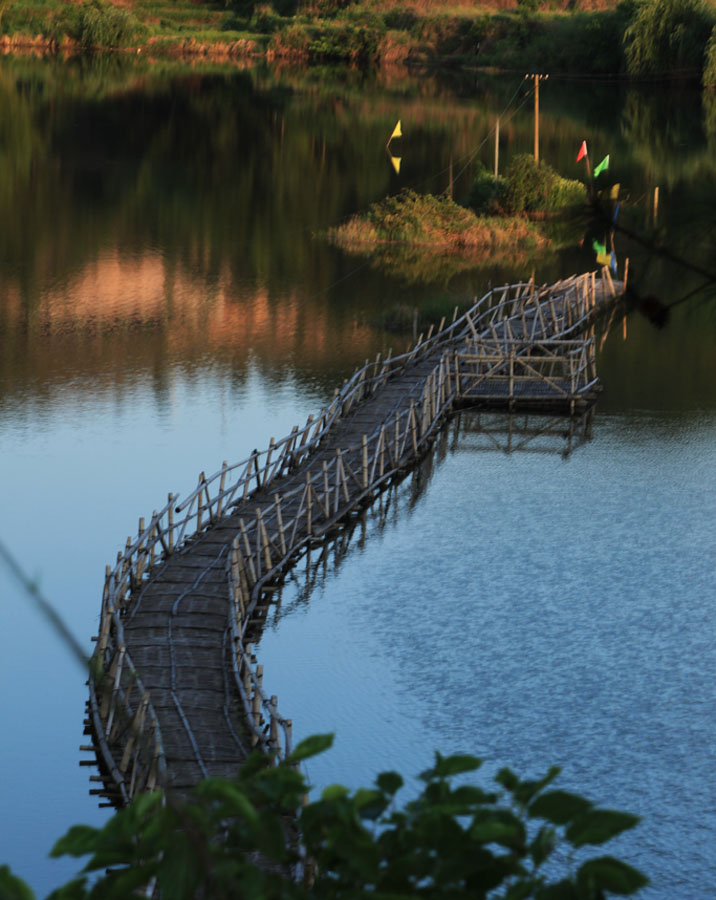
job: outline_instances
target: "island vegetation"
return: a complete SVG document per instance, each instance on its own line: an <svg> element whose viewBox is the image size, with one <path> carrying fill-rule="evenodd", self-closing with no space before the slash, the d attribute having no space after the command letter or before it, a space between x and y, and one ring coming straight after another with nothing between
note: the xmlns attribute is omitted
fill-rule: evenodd
<svg viewBox="0 0 716 900"><path fill-rule="evenodd" d="M409 189L374 203L363 213L356 214L328 232L329 240L351 253L368 256L375 265L409 281L446 281L459 271L508 258L527 265L536 251L544 251L553 240L541 226L551 217L567 217L585 207L588 193L582 182L563 178L546 163L536 163L530 155L519 154L512 159L504 175L495 177L479 164L465 206L446 195L419 194ZM391 317L407 324L409 317L398 315Z"/></svg>

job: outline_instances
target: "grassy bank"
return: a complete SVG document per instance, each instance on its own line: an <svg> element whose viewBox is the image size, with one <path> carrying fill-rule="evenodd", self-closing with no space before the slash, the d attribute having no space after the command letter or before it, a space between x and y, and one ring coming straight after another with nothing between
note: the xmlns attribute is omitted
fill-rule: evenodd
<svg viewBox="0 0 716 900"><path fill-rule="evenodd" d="M586 10L584 0L511 0L455 4L414 0L379 4L373 0L275 0L271 3L236 0L223 5L182 0L82 0L78 4L57 0L18 0L0 6L0 40L6 49L24 45L57 49L127 49L160 55L281 58L309 63L340 61L368 64L391 62L442 63L524 70L528 68L587 75L620 73L638 77L672 75L700 77L706 68L708 84L714 82L716 0L594 0Z"/></svg>

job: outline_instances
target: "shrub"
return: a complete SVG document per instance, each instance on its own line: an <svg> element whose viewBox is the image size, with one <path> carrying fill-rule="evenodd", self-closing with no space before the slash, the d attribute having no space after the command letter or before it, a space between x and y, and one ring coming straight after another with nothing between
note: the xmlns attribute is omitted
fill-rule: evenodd
<svg viewBox="0 0 716 900"><path fill-rule="evenodd" d="M546 162L536 163L533 157L523 153L513 158L505 174L506 186L503 199L504 210L514 214L525 212L553 212L579 206L586 201L586 189L583 183L560 177Z"/></svg>
<svg viewBox="0 0 716 900"><path fill-rule="evenodd" d="M643 0L638 6L635 17L624 33L624 45L628 74L635 76L652 76L665 74L696 73L700 75L703 69L706 46L714 25L714 13L700 0Z"/></svg>
<svg viewBox="0 0 716 900"><path fill-rule="evenodd" d="M90 2L82 3L77 10L72 36L86 49L115 48L129 45L144 29L140 22L128 11L98 0L90 0Z"/></svg>
<svg viewBox="0 0 716 900"><path fill-rule="evenodd" d="M279 56L295 57L303 59L308 58L308 49L311 42L311 36L308 30L303 26L295 22L284 27L272 35L269 47L269 51Z"/></svg>
<svg viewBox="0 0 716 900"><path fill-rule="evenodd" d="M633 894L648 882L644 874L610 855L585 859L584 848L599 846L638 823L636 815L596 807L580 795L548 788L561 771L554 766L539 780L523 780L506 768L497 773L495 788L466 784L464 776L479 769L482 760L469 755L435 756L435 764L419 776L424 786L418 796L401 806L395 801L404 779L394 771L379 773L373 787L352 791L338 784L325 788L320 798L302 807L307 784L291 763L312 756L330 743L330 736L314 736L299 744L288 764L274 766L258 753L242 766L236 780L206 779L197 785L187 803L158 793L141 795L100 829L77 825L55 844L52 855L91 856L82 876L52 894L55 900L91 900L148 896L141 888L149 884L164 898L191 900L198 898L249 897L259 900L352 900L373 897L449 899L497 897L604 900L607 893ZM32 893L4 866L0 868L0 896L30 897ZM580 865L570 862L578 849ZM556 857L558 846L569 852Z"/></svg>
<svg viewBox="0 0 716 900"><path fill-rule="evenodd" d="M716 24L713 29L706 49L705 62L703 76L703 83L704 87L714 90L716 87Z"/></svg>
<svg viewBox="0 0 716 900"><path fill-rule="evenodd" d="M381 40L385 32L383 22L373 19L372 21L364 22L359 25L348 24L324 27L310 43L308 49L311 58L315 60L334 60L369 61L377 58Z"/></svg>
<svg viewBox="0 0 716 900"><path fill-rule="evenodd" d="M496 178L484 165L479 164L473 179L466 204L477 212L495 214L503 208L507 184L501 175Z"/></svg>

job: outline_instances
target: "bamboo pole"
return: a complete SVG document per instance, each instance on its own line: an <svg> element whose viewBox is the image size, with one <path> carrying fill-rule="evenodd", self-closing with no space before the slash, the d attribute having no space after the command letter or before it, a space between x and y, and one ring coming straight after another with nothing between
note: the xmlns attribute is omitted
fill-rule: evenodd
<svg viewBox="0 0 716 900"><path fill-rule="evenodd" d="M242 658L243 670L243 682L245 695L247 699L247 702L250 702L252 686L252 681L250 664L251 654L251 644L246 644Z"/></svg>
<svg viewBox="0 0 716 900"><path fill-rule="evenodd" d="M278 701L276 695L272 695L270 699L271 714L270 723L270 742L271 746L277 749L279 748L278 721Z"/></svg>
<svg viewBox="0 0 716 900"><path fill-rule="evenodd" d="M137 547L137 553L135 567L135 577L136 583L141 582L144 570L144 565L146 557L146 554L141 545L145 542L141 540ZM140 517L138 523L138 536L142 536L145 529L145 521L143 517Z"/></svg>
<svg viewBox="0 0 716 900"><path fill-rule="evenodd" d="M367 436L363 434L362 439L362 484L364 491L368 486L368 459L367 440Z"/></svg>
<svg viewBox="0 0 716 900"><path fill-rule="evenodd" d="M312 487L309 473L307 471L306 476L306 502L307 524L307 535L311 537L312 531L312 510L311 497Z"/></svg>
<svg viewBox="0 0 716 900"><path fill-rule="evenodd" d="M410 404L410 425L412 437L412 442L414 455L417 456L418 452L417 434L416 433L417 427L414 403L411 399Z"/></svg>
<svg viewBox="0 0 716 900"><path fill-rule="evenodd" d="M141 726L141 722L147 703L148 705L149 695L146 690L138 706L130 726L130 732L119 766L120 771L124 774L126 772L134 745Z"/></svg>
<svg viewBox="0 0 716 900"><path fill-rule="evenodd" d="M303 448L307 440L311 425L314 419L314 417L311 413L308 417L306 425L303 432L301 440L299 445L299 449Z"/></svg>
<svg viewBox="0 0 716 900"><path fill-rule="evenodd" d="M282 513L279 494L274 494L274 500L278 527L278 531L281 548L284 558L287 554L287 550L283 525Z"/></svg>
<svg viewBox="0 0 716 900"><path fill-rule="evenodd" d="M275 445L275 437L270 437L269 445L267 453L266 461L264 465L264 475L263 484L267 483L268 479L271 460L274 451Z"/></svg>
<svg viewBox="0 0 716 900"><path fill-rule="evenodd" d="M245 555L251 581L251 585L255 585L257 581L256 570L254 564L253 555L250 546L246 526L242 517L239 521L239 525L243 541L244 541Z"/></svg>
<svg viewBox="0 0 716 900"><path fill-rule="evenodd" d="M340 475L345 501L347 503L349 503L350 499L345 471L342 454L342 452L339 447L337 450L337 471L340 470Z"/></svg>
<svg viewBox="0 0 716 900"><path fill-rule="evenodd" d="M327 465L327 461L323 459L322 469L323 473L324 495L325 517L326 519L330 519L330 501L329 497L330 493Z"/></svg>

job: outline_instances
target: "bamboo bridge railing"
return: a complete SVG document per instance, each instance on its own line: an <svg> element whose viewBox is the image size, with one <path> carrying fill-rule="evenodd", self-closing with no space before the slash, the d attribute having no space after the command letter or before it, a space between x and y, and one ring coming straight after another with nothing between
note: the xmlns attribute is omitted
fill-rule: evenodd
<svg viewBox="0 0 716 900"><path fill-rule="evenodd" d="M251 635L265 586L283 574L305 547L330 532L349 511L375 494L389 479L417 461L459 399L470 399L482 384L506 378L508 396L514 398L520 381L539 379L571 395L595 382L593 335L579 341L577 334L591 325L598 310L622 293L605 268L598 280L593 272L546 287L529 282L491 290L469 310L423 335L404 353L368 361L351 376L324 409L282 438L234 465L224 463L214 475L199 474L197 485L182 502L171 492L164 506L139 522L137 537L128 538L113 567L106 568L99 629L92 661L86 732L94 736L103 787L93 790L114 805L125 804L138 793L166 785L167 763L158 714L128 651L124 625L131 619L145 588L163 563L206 531L276 486L272 507L256 507L254 517L241 517L226 560L232 675L252 745L281 759L291 754L291 721L280 714L276 697L263 688L263 671L252 652ZM338 424L347 420L358 404L377 393L389 381L419 363L434 359L435 363L405 407L315 467L306 466L324 446ZM305 477L297 484L295 475L305 465Z"/></svg>

